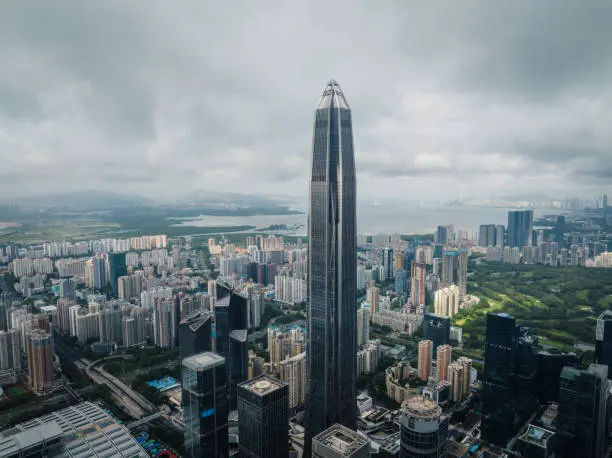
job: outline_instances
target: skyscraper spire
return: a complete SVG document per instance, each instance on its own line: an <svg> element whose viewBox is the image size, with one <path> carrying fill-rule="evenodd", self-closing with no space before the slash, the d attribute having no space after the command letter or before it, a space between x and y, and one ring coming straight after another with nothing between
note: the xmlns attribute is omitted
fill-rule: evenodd
<svg viewBox="0 0 612 458"><path fill-rule="evenodd" d="M309 184L309 216L308 239L309 249L307 339L307 375L305 456L310 456L310 445L313 437L336 422L355 430L357 413L355 388L356 368L356 185L351 114L349 106L337 81L331 80L326 86L316 109L313 137L311 170Z"/></svg>

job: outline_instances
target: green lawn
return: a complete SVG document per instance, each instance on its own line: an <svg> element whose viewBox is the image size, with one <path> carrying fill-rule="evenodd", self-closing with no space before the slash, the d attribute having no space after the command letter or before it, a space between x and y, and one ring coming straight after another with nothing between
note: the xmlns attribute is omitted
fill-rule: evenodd
<svg viewBox="0 0 612 458"><path fill-rule="evenodd" d="M481 302L470 310L463 310L453 318L453 323L463 328L465 351L483 351L486 329L486 313L491 311L508 313L517 319L518 323L530 326L535 334L540 337L539 342L541 347L576 351L573 347L575 342L594 343L596 318L602 311L608 309L612 304L612 272L607 269L584 268L576 267L554 268L545 266L497 265L474 265L469 279L468 292L481 298Z"/></svg>

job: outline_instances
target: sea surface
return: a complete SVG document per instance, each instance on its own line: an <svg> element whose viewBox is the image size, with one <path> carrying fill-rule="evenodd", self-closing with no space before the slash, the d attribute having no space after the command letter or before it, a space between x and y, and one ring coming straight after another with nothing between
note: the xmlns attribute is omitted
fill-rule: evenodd
<svg viewBox="0 0 612 458"><path fill-rule="evenodd" d="M423 206L412 204L377 205L369 204L362 204L357 207L357 232L365 234L390 233L412 234L421 233L431 233L437 225L444 225L453 224L456 230L477 231L480 224L507 224L507 212L511 209L498 207L456 206ZM306 232L307 213L300 214L275 215L233 216L202 216L195 218L186 218L176 225L195 227L228 226L248 225L255 226L260 229L273 225L283 224L290 226L299 225L293 233L303 236ZM536 210L533 217L537 217L554 211Z"/></svg>

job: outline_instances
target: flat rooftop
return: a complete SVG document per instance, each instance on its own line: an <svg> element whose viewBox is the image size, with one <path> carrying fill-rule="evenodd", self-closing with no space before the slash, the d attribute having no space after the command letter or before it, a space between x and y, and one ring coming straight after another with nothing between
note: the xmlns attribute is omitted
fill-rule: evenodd
<svg viewBox="0 0 612 458"><path fill-rule="evenodd" d="M281 382L281 381L266 375L263 375L256 378L246 381L238 385L259 396L263 396L279 389L286 385L285 382Z"/></svg>
<svg viewBox="0 0 612 458"><path fill-rule="evenodd" d="M358 433L339 424L335 424L313 438L313 443L314 442L343 455L349 455L362 448L367 447L369 448L369 441ZM313 449L317 445L313 444Z"/></svg>
<svg viewBox="0 0 612 458"><path fill-rule="evenodd" d="M529 425L528 429L525 433L520 439L526 442L542 447L546 447L548 441L554 434L553 432L533 425Z"/></svg>
<svg viewBox="0 0 612 458"><path fill-rule="evenodd" d="M402 405L402 411L408 416L420 418L432 417L441 415L442 410L434 400L420 396L414 396L404 401Z"/></svg>
<svg viewBox="0 0 612 458"><path fill-rule="evenodd" d="M225 358L215 353L211 352L203 352L183 359L182 365L187 367L195 371L205 369L212 368L224 364Z"/></svg>

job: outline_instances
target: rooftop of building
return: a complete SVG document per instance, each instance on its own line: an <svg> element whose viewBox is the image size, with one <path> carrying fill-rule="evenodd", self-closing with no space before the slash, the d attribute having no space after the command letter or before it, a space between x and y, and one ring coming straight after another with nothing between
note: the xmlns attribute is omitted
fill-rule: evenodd
<svg viewBox="0 0 612 458"><path fill-rule="evenodd" d="M187 367L193 370L197 370L206 369L218 366L225 363L225 359L221 356L212 352L203 352L183 359L182 365Z"/></svg>
<svg viewBox="0 0 612 458"><path fill-rule="evenodd" d="M100 407L89 402L84 402L17 425L0 433L0 458L16 456L25 451L31 452L40 448L42 453L43 443L55 442L59 444L59 448L47 451L49 457L71 457L88 458L101 457L105 458L116 457L147 457L145 450L139 445L126 428L118 424L114 418Z"/></svg>
<svg viewBox="0 0 612 458"><path fill-rule="evenodd" d="M322 96L317 106L317 109L323 109L332 107L335 108L340 108L349 109L349 106L339 85L336 81L332 79L327 84L324 89Z"/></svg>
<svg viewBox="0 0 612 458"><path fill-rule="evenodd" d="M441 415L442 410L434 400L421 396L415 396L407 399L402 403L402 409L403 413L411 417L422 418L427 418Z"/></svg>
<svg viewBox="0 0 612 458"><path fill-rule="evenodd" d="M525 433L520 439L526 442L545 448L547 447L547 443L554 434L553 432L533 425L530 425Z"/></svg>
<svg viewBox="0 0 612 458"><path fill-rule="evenodd" d="M468 452L470 447L465 444L459 443L453 440L449 440L447 443L447 456L450 458L460 458L466 456Z"/></svg>
<svg viewBox="0 0 612 458"><path fill-rule="evenodd" d="M339 424L335 424L330 427L313 438L313 443L316 442L338 453L342 456L348 456L363 447L369 447L369 441L357 432Z"/></svg>
<svg viewBox="0 0 612 458"><path fill-rule="evenodd" d="M210 312L203 310L196 310L186 316L180 323L182 325L186 325L195 332L198 329L211 319L212 315Z"/></svg>
<svg viewBox="0 0 612 458"><path fill-rule="evenodd" d="M604 310L598 318L598 320L608 321L612 321L612 310Z"/></svg>
<svg viewBox="0 0 612 458"><path fill-rule="evenodd" d="M286 383L272 377L265 375L260 376L252 379L242 383L238 386L240 386L255 394L259 396L263 396L281 388L286 385Z"/></svg>
<svg viewBox="0 0 612 458"><path fill-rule="evenodd" d="M240 342L246 342L247 340L247 330L234 330L230 332L230 338L231 338Z"/></svg>

